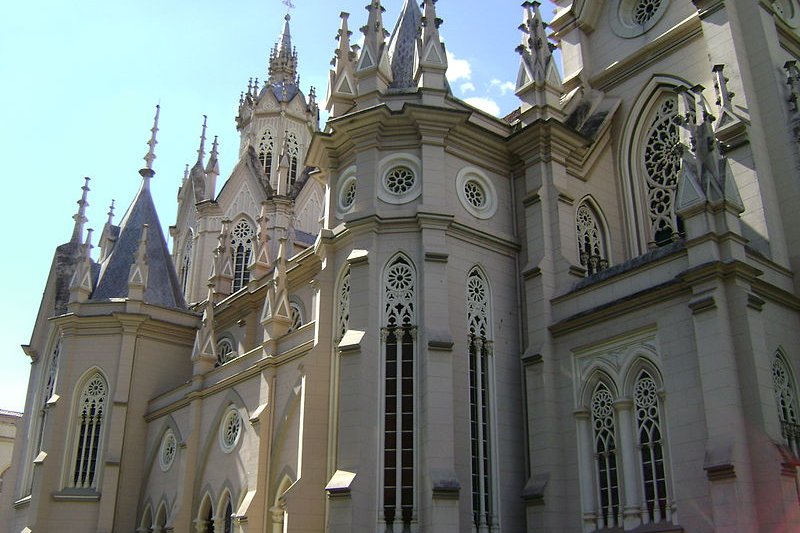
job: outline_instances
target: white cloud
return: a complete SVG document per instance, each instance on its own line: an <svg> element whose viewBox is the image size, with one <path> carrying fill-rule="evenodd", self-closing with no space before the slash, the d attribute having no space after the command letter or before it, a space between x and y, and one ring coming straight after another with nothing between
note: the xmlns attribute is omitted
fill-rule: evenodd
<svg viewBox="0 0 800 533"><path fill-rule="evenodd" d="M447 79L451 82L463 79L464 80L471 80L471 66L468 60L456 58L454 54L448 51L447 54L448 66L447 75Z"/></svg>
<svg viewBox="0 0 800 533"><path fill-rule="evenodd" d="M468 92L473 92L477 89L476 88L472 82L466 82L460 85L460 90L462 94L466 94Z"/></svg>
<svg viewBox="0 0 800 533"><path fill-rule="evenodd" d="M495 101L490 98L480 97L473 97L463 100L470 105L486 112L492 115L499 117L500 113L500 107Z"/></svg>
<svg viewBox="0 0 800 533"><path fill-rule="evenodd" d="M509 80L504 82L498 79L493 79L490 83L490 89L498 89L501 95L504 96L510 92L514 92L516 88L515 84Z"/></svg>

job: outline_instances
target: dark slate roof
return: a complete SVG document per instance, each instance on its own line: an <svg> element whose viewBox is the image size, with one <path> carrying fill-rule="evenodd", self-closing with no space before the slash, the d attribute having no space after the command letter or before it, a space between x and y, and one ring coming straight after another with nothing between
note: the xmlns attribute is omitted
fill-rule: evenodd
<svg viewBox="0 0 800 533"><path fill-rule="evenodd" d="M289 102L299 93L299 86L294 82L280 81L278 82L270 83L269 86L273 94L278 102Z"/></svg>
<svg viewBox="0 0 800 533"><path fill-rule="evenodd" d="M57 247L55 254L53 267L55 268L55 301L52 316L64 314L67 310L70 294L69 290L70 284L78 263L81 246L79 242L75 241L71 241Z"/></svg>
<svg viewBox="0 0 800 533"><path fill-rule="evenodd" d="M144 294L144 302L165 307L186 309L186 305L161 227L154 203L147 183L149 179L144 179L140 189L121 222L119 236L112 252L101 264L100 276L91 298L93 300L104 300L112 298L124 298L128 296L128 279L142 233L143 226L148 224L147 249L148 279Z"/></svg>
<svg viewBox="0 0 800 533"><path fill-rule="evenodd" d="M388 54L393 77L390 88L407 88L416 87L414 80L414 60L416 43L421 23L422 14L415 0L405 0L402 10L388 43Z"/></svg>
<svg viewBox="0 0 800 533"><path fill-rule="evenodd" d="M312 234L299 230L294 231L295 240L305 245L310 246L314 244L316 240L316 235Z"/></svg>

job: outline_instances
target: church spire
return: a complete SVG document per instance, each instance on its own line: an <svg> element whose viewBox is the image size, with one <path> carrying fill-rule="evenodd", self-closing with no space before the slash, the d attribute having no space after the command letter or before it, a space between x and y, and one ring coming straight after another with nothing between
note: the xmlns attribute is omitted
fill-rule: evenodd
<svg viewBox="0 0 800 533"><path fill-rule="evenodd" d="M435 5L437 0L424 0L424 15L421 20L422 30L422 36L417 42L414 60L415 80L419 86L437 89L449 90L446 75L448 64L445 48L440 36L438 28L443 21L437 17Z"/></svg>
<svg viewBox="0 0 800 533"><path fill-rule="evenodd" d="M87 200L89 189L89 185L90 177L85 177L85 182L82 188L82 192L81 199L77 202L79 207L77 213L73 217L75 224L70 242L74 242L80 244L83 234L84 225L88 220L86 216L86 209L89 204Z"/></svg>
<svg viewBox="0 0 800 533"><path fill-rule="evenodd" d="M153 162L156 158L155 151L155 147L157 144L157 132L159 131L158 124L160 112L160 105L156 105L156 112L153 126L151 130L151 137L148 143L149 149L144 158L147 166L139 171L140 175L145 178L152 178L156 172L153 169Z"/></svg>
<svg viewBox="0 0 800 533"><path fill-rule="evenodd" d="M291 18L288 13L284 18L285 22L279 41L271 51L268 70L270 78L269 83L274 85L279 84L286 84L299 85L299 81L297 75L297 55L296 51L292 46L290 27L290 22Z"/></svg>
<svg viewBox="0 0 800 533"><path fill-rule="evenodd" d="M218 157L218 137L214 136L208 164L206 166L205 171L208 181L208 192L209 198L213 198L215 193L216 185L216 180L220 173Z"/></svg>

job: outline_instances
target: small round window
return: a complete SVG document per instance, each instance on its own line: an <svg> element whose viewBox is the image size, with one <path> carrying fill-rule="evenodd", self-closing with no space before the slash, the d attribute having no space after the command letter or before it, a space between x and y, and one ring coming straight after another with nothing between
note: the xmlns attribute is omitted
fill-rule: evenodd
<svg viewBox="0 0 800 533"><path fill-rule="evenodd" d="M385 183L386 189L397 196L401 196L409 192L414 187L416 179L414 172L409 168L405 166L398 166L391 169L385 176Z"/></svg>
<svg viewBox="0 0 800 533"><path fill-rule="evenodd" d="M230 453L236 446L240 439L242 428L242 419L238 411L235 407L231 407L226 413L223 418L219 433L220 445L222 449L225 453Z"/></svg>
<svg viewBox="0 0 800 533"><path fill-rule="evenodd" d="M340 190L339 199L339 206L338 204L339 211L343 213L351 210L355 202L357 187L356 176L351 176L345 180Z"/></svg>
<svg viewBox="0 0 800 533"><path fill-rule="evenodd" d="M669 0L612 0L610 12L610 23L612 30L618 37L631 38L639 36L645 33L655 26L667 10Z"/></svg>
<svg viewBox="0 0 800 533"><path fill-rule="evenodd" d="M159 465L162 471L167 472L173 463L177 452L177 441L172 430L168 429L163 436L159 453Z"/></svg>
<svg viewBox="0 0 800 533"><path fill-rule="evenodd" d="M496 212L497 206L496 195L494 187L492 183L486 175L479 169L470 167L461 170L457 176L456 182L458 197L465 209L471 214L477 218L484 219L490 218Z"/></svg>
<svg viewBox="0 0 800 533"><path fill-rule="evenodd" d="M217 348L218 364L221 365L226 363L236 358L237 354L234 348L233 342L230 338L224 337L217 342Z"/></svg>

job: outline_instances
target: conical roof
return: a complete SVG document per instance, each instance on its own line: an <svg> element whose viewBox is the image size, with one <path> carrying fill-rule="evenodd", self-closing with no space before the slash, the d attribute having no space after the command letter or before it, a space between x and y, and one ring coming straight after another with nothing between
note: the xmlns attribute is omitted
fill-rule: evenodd
<svg viewBox="0 0 800 533"><path fill-rule="evenodd" d="M149 188L149 177L142 179L142 185L120 224L119 236L112 252L101 264L100 275L91 300L105 300L113 298L126 298L128 294L128 278L142 234L144 224L149 226L146 252L149 271L143 299L146 303L173 308L187 308L178 280Z"/></svg>
<svg viewBox="0 0 800 533"><path fill-rule="evenodd" d="M414 59L416 43L421 25L422 14L415 0L405 0L402 10L388 43L388 55L393 78L390 88L406 88L417 87L414 78Z"/></svg>

